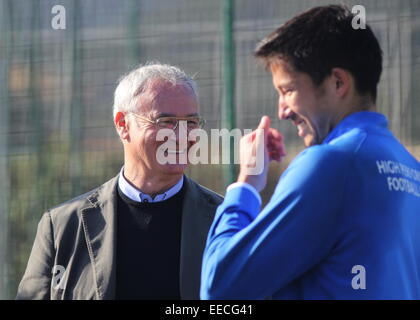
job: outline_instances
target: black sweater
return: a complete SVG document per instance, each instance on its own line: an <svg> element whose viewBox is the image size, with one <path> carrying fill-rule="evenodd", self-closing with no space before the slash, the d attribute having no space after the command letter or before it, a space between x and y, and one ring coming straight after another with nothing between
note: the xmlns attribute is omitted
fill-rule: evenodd
<svg viewBox="0 0 420 320"><path fill-rule="evenodd" d="M180 266L180 250L182 207L184 192L184 186L177 194L167 200L159 202L137 202L130 199L118 188L117 216L117 240L116 299L180 299Z"/></svg>

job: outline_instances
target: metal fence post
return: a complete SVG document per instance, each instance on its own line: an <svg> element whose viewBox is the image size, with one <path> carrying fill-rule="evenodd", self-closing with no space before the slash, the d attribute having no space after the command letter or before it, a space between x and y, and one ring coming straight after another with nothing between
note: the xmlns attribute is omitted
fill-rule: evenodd
<svg viewBox="0 0 420 320"><path fill-rule="evenodd" d="M234 31L234 0L225 0L223 8L223 49L224 47L223 64L224 90L224 100L222 118L222 127L231 130L236 127L235 102L235 54ZM225 186L233 182L236 177L235 165L233 164L234 158L234 150L233 139L231 137L230 150L224 150L224 152L230 152L230 164L226 165L223 170L223 177Z"/></svg>

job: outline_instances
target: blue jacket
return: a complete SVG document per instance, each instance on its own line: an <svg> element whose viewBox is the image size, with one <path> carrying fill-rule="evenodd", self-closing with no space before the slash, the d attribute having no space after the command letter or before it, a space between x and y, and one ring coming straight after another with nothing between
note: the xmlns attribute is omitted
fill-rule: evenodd
<svg viewBox="0 0 420 320"><path fill-rule="evenodd" d="M260 200L250 188L236 187L228 191L224 201L219 207L209 233L202 266L201 299L260 299L271 296L275 299L420 299L420 163L401 144L387 128L387 120L383 115L373 112L358 112L346 117L331 131L322 144L307 148L296 157L282 175L271 199L260 213Z"/></svg>

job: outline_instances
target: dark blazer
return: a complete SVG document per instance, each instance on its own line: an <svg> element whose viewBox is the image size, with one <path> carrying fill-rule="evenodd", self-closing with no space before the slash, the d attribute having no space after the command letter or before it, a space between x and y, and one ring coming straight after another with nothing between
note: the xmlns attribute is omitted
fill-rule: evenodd
<svg viewBox="0 0 420 320"><path fill-rule="evenodd" d="M85 194L64 203L46 212L41 219L25 273L19 286L16 299L115 299L116 282L116 217L117 187L118 175L101 186ZM182 217L180 268L180 290L182 299L199 299L200 279L202 256L205 246L206 238L217 207L224 200L221 196L201 186L189 178L183 177L186 185ZM54 266L61 266L65 268L62 286L57 286L52 273ZM57 268L54 275L60 275Z"/></svg>

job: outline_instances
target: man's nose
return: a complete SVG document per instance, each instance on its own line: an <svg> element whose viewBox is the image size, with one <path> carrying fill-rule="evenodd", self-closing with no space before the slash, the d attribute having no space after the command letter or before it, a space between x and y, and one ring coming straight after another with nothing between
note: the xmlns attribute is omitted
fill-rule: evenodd
<svg viewBox="0 0 420 320"><path fill-rule="evenodd" d="M283 96L281 95L279 96L278 107L278 115L279 119L287 119L290 114L290 109L288 109L287 105Z"/></svg>
<svg viewBox="0 0 420 320"><path fill-rule="evenodd" d="M183 120L179 120L178 123L177 127L175 131L176 139L179 143L186 143L188 139L188 132L187 121Z"/></svg>

